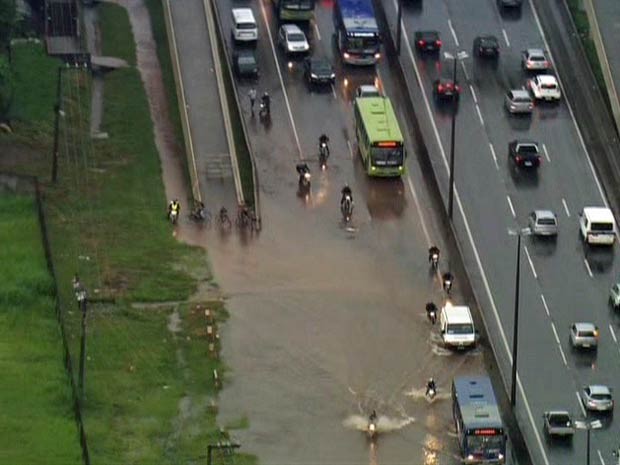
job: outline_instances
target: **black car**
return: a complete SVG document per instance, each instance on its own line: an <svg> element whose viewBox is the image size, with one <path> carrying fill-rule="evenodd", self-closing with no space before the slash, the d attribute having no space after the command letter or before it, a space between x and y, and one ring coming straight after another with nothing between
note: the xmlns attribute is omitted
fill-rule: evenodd
<svg viewBox="0 0 620 465"><path fill-rule="evenodd" d="M540 166L541 160L540 152L538 143L530 140L514 140L509 143L508 149L509 153L508 152L509 157L518 168L535 169Z"/></svg>
<svg viewBox="0 0 620 465"><path fill-rule="evenodd" d="M415 31L414 38L417 50L421 52L427 52L436 53L440 51L442 44L440 37L439 32L434 30L429 30L425 31Z"/></svg>
<svg viewBox="0 0 620 465"><path fill-rule="evenodd" d="M304 77L309 85L316 84L330 84L335 82L335 72L330 62L323 58L308 58L304 60Z"/></svg>
<svg viewBox="0 0 620 465"><path fill-rule="evenodd" d="M522 5L523 1L523 0L497 0L497 3L500 8L513 9L519 9L519 11Z"/></svg>
<svg viewBox="0 0 620 465"><path fill-rule="evenodd" d="M249 49L245 50L238 50L233 53L233 68L236 75L240 78L248 77L250 78L254 78L258 77L258 64L254 50Z"/></svg>
<svg viewBox="0 0 620 465"><path fill-rule="evenodd" d="M500 49L499 42L496 36L490 35L483 35L475 38L473 46L475 54L480 57L488 57L495 58L499 57Z"/></svg>

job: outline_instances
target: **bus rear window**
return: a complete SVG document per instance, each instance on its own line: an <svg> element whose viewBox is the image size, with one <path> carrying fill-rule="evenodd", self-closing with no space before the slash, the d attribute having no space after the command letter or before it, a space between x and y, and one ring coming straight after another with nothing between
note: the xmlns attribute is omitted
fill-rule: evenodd
<svg viewBox="0 0 620 465"><path fill-rule="evenodd" d="M591 230L594 232L612 232L614 228L612 223L605 223L607 222L601 223L597 223L593 222L592 224L591 222Z"/></svg>

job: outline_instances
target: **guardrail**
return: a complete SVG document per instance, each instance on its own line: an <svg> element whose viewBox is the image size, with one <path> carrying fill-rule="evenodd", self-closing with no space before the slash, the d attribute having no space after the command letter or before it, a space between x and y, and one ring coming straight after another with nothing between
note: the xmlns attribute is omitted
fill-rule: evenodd
<svg viewBox="0 0 620 465"><path fill-rule="evenodd" d="M236 105L239 112L239 118L246 146L250 157L253 185L254 211L257 221L257 228L259 231L262 227L262 219L261 215L258 177L256 171L256 165L255 158L251 143L248 137L248 132L245 120L242 116L240 98L236 87L232 70L232 61L228 49L225 45L223 27L217 6L214 0L204 0L205 6L208 1L211 5L217 25L217 34L220 45L226 59L226 64L227 74L233 93Z"/></svg>

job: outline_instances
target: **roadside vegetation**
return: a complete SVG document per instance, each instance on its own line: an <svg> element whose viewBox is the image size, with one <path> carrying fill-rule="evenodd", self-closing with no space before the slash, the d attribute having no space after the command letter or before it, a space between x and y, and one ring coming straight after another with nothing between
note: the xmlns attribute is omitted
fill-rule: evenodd
<svg viewBox="0 0 620 465"><path fill-rule="evenodd" d="M76 465L81 463L81 453L72 407L71 385L63 364L63 349L55 309L54 285L46 264L35 203L31 196L0 195L0 242L5 245L0 248L0 339L2 343L0 397L0 462L14 465L41 463L42 457L48 465Z"/></svg>
<svg viewBox="0 0 620 465"><path fill-rule="evenodd" d="M60 305L74 370L78 367L80 344L80 315L70 282L76 273L89 293L85 390L82 412L92 464L165 464L205 462L207 444L226 439L216 422L218 389L213 379L214 368L225 382L226 369L217 356L218 344L211 348L206 326L220 323L227 317L215 283L212 279L204 251L178 243L165 217L165 199L160 163L154 140L148 104L138 70L133 67L111 72L105 76L105 96L102 129L111 136L106 140L92 140L89 133L90 75L86 69L63 70L58 184L49 183L51 146L58 61L45 57L41 43L19 44L14 51L25 59L14 59L13 72L20 77L12 110L21 119L13 134L0 134L0 147L11 148L15 156L0 155L0 169L38 175L43 184L48 231L58 284ZM35 463L46 456L46 463L57 463L48 458L52 444L68 455L57 464L68 465L80 452L75 420L68 416L71 442L66 445L58 438L27 434L42 445L31 457L15 436L5 435L0 457L25 457L23 462L8 459L7 463ZM105 53L135 62L135 47L127 45L129 24L125 10L113 4L100 5L101 25L112 25L112 32L102 31ZM48 349L51 367L61 367L57 377L49 376L51 385L68 390L54 397L68 415L71 411L69 378L62 368L62 352ZM13 289L0 282L0 295L12 295ZM2 338L17 348L27 339ZM254 459L236 455L235 463L254 463ZM58 330L48 341L61 346ZM17 427L0 420L0 430ZM44 370L30 376L34 380L46 376ZM27 148L28 156L20 160L21 148ZM210 309L215 320L207 320L206 309ZM33 89L42 91L38 98L32 95ZM13 386L8 392L15 396L18 390ZM64 434L60 424L57 434ZM53 306L48 310L53 319Z"/></svg>

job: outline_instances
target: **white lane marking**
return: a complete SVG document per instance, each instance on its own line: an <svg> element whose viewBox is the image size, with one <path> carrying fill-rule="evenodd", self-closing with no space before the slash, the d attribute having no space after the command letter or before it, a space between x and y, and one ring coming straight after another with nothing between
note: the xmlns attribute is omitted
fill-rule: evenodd
<svg viewBox="0 0 620 465"><path fill-rule="evenodd" d="M602 452L598 449L597 448L597 453L599 458L602 465L606 465L601 453Z"/></svg>
<svg viewBox="0 0 620 465"><path fill-rule="evenodd" d="M616 344L618 343L616 335L611 324L609 324L609 328L613 339Z"/></svg>
<svg viewBox="0 0 620 465"><path fill-rule="evenodd" d="M452 23L450 19L448 19L448 23L450 30L455 42L456 47L458 48L460 47L458 39L455 31L453 27Z"/></svg>
<svg viewBox="0 0 620 465"><path fill-rule="evenodd" d="M542 144L543 150L545 157L550 164L551 160L548 153L546 145L544 143Z"/></svg>
<svg viewBox="0 0 620 465"><path fill-rule="evenodd" d="M410 176L407 174L407 179L408 185L412 194L418 215L420 219L420 223L422 226L423 232L426 238L427 244L431 245L431 238L425 221L424 220L418 196L414 188L413 183Z"/></svg>
<svg viewBox="0 0 620 465"><path fill-rule="evenodd" d="M499 315L482 262L474 241L473 236L469 222L465 214L458 190L455 185L454 194L459 211L464 223L465 230L473 251L476 263L480 272L484 287L490 302L494 318L497 325L503 346L508 358L509 362L512 363L511 349L502 324ZM418 84L422 90L422 96L427 112L428 117L432 124L434 135L439 147L446 171L449 173L449 165L447 159L431 109L428 97L422 84L422 80L415 60L404 22L402 19L400 25L407 48L408 56L412 63ZM523 398L527 414L541 454L546 465L550 465L542 440L541 436L536 423L519 374L517 372L517 384L522 398ZM393 5L395 9L399 8L395 0L393 0ZM483 320L485 315L481 313Z"/></svg>
<svg viewBox="0 0 620 465"><path fill-rule="evenodd" d="M550 312L548 306L546 302L546 300L543 294L540 295L544 307L546 312L547 316L550 317Z"/></svg>
<svg viewBox="0 0 620 465"><path fill-rule="evenodd" d="M598 188L599 194L606 207L610 207L604 193L602 186L597 176L583 137L583 136L575 118L574 112L570 103L567 99L564 99L569 111L574 126L578 135L583 152L587 155L586 157L592 175ZM542 28L538 14L533 4L532 0L530 0L530 8L532 11L540 34L544 42L546 51L548 52L554 68L557 69L547 40ZM564 90L565 88L558 73L556 76L562 92L565 96L566 94Z"/></svg>
<svg viewBox="0 0 620 465"><path fill-rule="evenodd" d="M570 213L568 208L566 200L563 198L562 197L562 201L564 208L565 212L568 218L569 216L570 218Z"/></svg>
<svg viewBox="0 0 620 465"><path fill-rule="evenodd" d="M593 274L589 264L587 258L584 258L584 262L588 273L591 278L593 277Z"/></svg>
<svg viewBox="0 0 620 465"><path fill-rule="evenodd" d="M578 403L580 407L584 417L587 416L587 413L584 406L580 395L579 392L575 391L578 401Z"/></svg>
<svg viewBox="0 0 620 465"><path fill-rule="evenodd" d="M529 263L533 274L535 279L537 279L537 274L532 260L529 253L527 246L524 246L524 249Z"/></svg>
<svg viewBox="0 0 620 465"><path fill-rule="evenodd" d="M336 98L337 100L337 96L334 84L330 84L332 92L332 94L335 100Z"/></svg>
<svg viewBox="0 0 620 465"><path fill-rule="evenodd" d="M353 152L352 145L349 139L346 140L350 155L350 156L352 159L354 155Z"/></svg>
<svg viewBox="0 0 620 465"><path fill-rule="evenodd" d="M485 125L484 120L482 114L478 105L477 104L475 105L476 109L481 125L483 126Z"/></svg>
<svg viewBox="0 0 620 465"><path fill-rule="evenodd" d="M512 203L511 199L509 195L506 196L513 218L516 218L516 213Z"/></svg>
<svg viewBox="0 0 620 465"><path fill-rule="evenodd" d="M489 143L490 150L495 164L497 170L499 170L499 167L495 151L494 147L492 143Z"/></svg>
<svg viewBox="0 0 620 465"><path fill-rule="evenodd" d="M470 84L469 83L469 87L473 97L475 104L478 104L478 102L476 94L474 89L472 85Z"/></svg>
<svg viewBox="0 0 620 465"><path fill-rule="evenodd" d="M298 157L303 160L303 156L299 139L291 108L281 72L275 47L264 5L264 2L261 1L261 10L264 22L268 35L279 79L288 113L298 150Z"/></svg>
<svg viewBox="0 0 620 465"><path fill-rule="evenodd" d="M507 46L508 47L510 47L510 41L509 41L507 33L505 29L503 27L502 29L502 33Z"/></svg>
<svg viewBox="0 0 620 465"><path fill-rule="evenodd" d="M551 321L551 325L556 341L565 366L567 366L567 360L561 345L559 337L554 323L552 322Z"/></svg>
<svg viewBox="0 0 620 465"><path fill-rule="evenodd" d="M317 22L315 21L313 21L314 28L317 36L318 40L321 41L321 37Z"/></svg>

